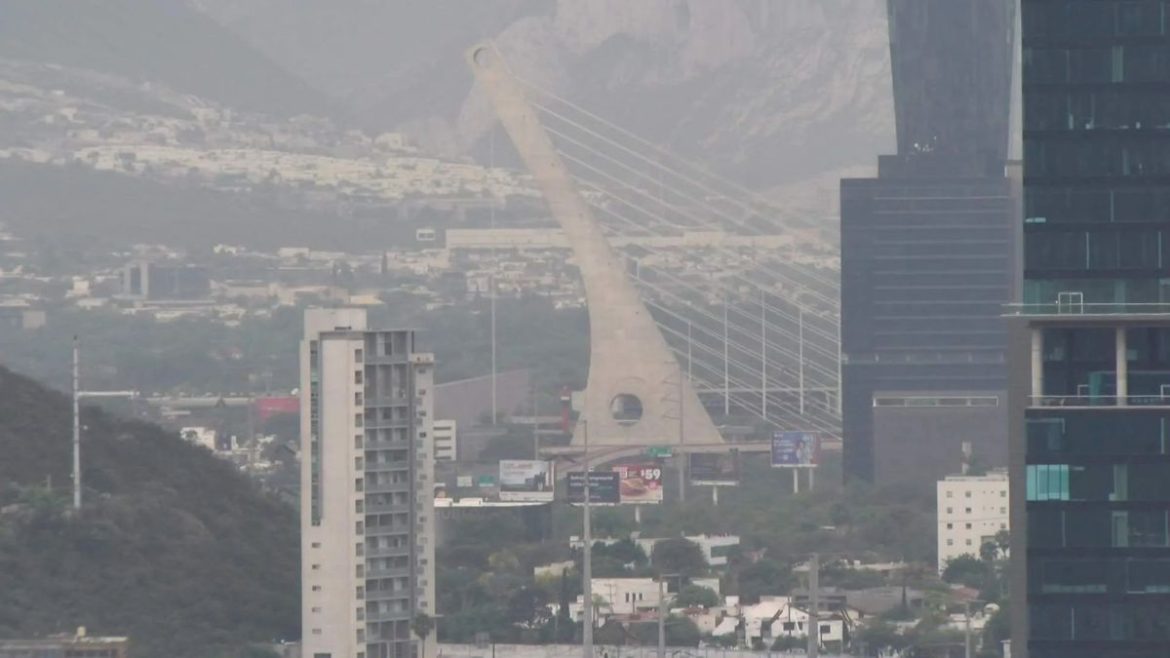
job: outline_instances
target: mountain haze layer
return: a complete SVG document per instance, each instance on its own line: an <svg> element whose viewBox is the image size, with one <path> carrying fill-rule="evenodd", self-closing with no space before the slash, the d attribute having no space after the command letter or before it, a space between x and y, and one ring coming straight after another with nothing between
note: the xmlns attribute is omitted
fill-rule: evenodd
<svg viewBox="0 0 1170 658"><path fill-rule="evenodd" d="M478 145L494 120L463 62L463 51L482 39L494 39L517 74L657 143L760 189L816 180L819 187L834 186L837 173L872 166L875 154L891 149L893 127L884 0L617 0L457 3L374 0L308 0L293 4L272 0L197 0L200 7L270 56L342 103L352 121L381 129L404 129L433 151L461 154Z"/></svg>

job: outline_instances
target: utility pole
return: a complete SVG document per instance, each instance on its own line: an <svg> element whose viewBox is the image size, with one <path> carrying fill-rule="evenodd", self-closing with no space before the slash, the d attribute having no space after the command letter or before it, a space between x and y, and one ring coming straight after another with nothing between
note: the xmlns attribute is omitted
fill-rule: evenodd
<svg viewBox="0 0 1170 658"><path fill-rule="evenodd" d="M965 658L972 658L971 610L971 603L969 600L965 605L966 612L965 617L965 629L964 634Z"/></svg>
<svg viewBox="0 0 1170 658"><path fill-rule="evenodd" d="M583 658L593 658L593 605L591 575L591 546L592 542L591 527L591 500L590 483L591 465L588 452L588 427L586 419L581 419L585 457L585 462L583 528L583 537L584 541L582 570L583 582L584 614L584 621L582 638L583 642Z"/></svg>
<svg viewBox="0 0 1170 658"><path fill-rule="evenodd" d="M491 402L491 423L493 427L497 424L497 338L496 332L497 326L496 303L497 286L495 275L498 268L498 255L495 245L495 231L496 227L495 202L493 198L489 206L490 225L492 236L492 260L491 273L489 277L490 296L491 352L491 382L490 386ZM495 154L494 143L495 128L494 124L489 135L489 167L494 170L494 160Z"/></svg>
<svg viewBox="0 0 1170 658"><path fill-rule="evenodd" d="M807 654L808 658L818 658L819 652L819 554L813 552L809 564L809 579L810 599L809 622L807 630Z"/></svg>
<svg viewBox="0 0 1170 658"><path fill-rule="evenodd" d="M658 581L659 604L658 609L658 649L657 658L666 658L665 621L667 612L664 585L665 576L660 573Z"/></svg>
<svg viewBox="0 0 1170 658"><path fill-rule="evenodd" d="M72 371L72 435L73 457L73 504L75 512L80 513L82 502L82 487L80 429L80 391L79 340L76 334L73 338Z"/></svg>

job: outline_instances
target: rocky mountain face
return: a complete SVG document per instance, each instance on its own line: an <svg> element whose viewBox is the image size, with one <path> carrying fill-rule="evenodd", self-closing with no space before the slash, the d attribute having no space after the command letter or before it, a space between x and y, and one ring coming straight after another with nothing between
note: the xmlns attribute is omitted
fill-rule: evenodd
<svg viewBox="0 0 1170 658"><path fill-rule="evenodd" d="M784 199L813 207L834 202L837 177L866 172L877 154L893 148L893 122L884 0L506 0L466 3L384 0L191 0L195 6L238 33L245 41L338 101L349 120L369 128L405 130L432 151L454 154L480 149L494 118L463 63L463 51L478 41L492 38L518 75L650 140L756 188L783 192Z"/></svg>

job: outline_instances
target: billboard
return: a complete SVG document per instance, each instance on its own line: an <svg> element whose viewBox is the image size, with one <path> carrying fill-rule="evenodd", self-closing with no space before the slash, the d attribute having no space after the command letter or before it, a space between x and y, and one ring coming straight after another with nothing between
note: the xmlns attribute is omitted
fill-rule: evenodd
<svg viewBox="0 0 1170 658"><path fill-rule="evenodd" d="M254 402L254 409L258 421L262 423L266 421L273 416L281 414L299 414L300 408L300 400L298 396L285 396L281 397L264 397L256 398Z"/></svg>
<svg viewBox="0 0 1170 658"><path fill-rule="evenodd" d="M551 462L530 460L502 460L499 464L499 485L501 501L522 501L545 502L552 501L554 497L555 484Z"/></svg>
<svg viewBox="0 0 1170 658"><path fill-rule="evenodd" d="M778 431L773 434L771 449L771 465L775 468L811 468L817 466L819 459L819 443L817 435L811 432L797 431Z"/></svg>
<svg viewBox="0 0 1170 658"><path fill-rule="evenodd" d="M615 471L594 471L589 473L590 499L591 504L617 504L621 502L620 474ZM584 472L570 472L567 482L569 503L582 504L584 500L584 491L585 479Z"/></svg>
<svg viewBox="0 0 1170 658"><path fill-rule="evenodd" d="M695 485L724 486L734 486L739 484L739 452L733 449L730 453L692 453L688 455L690 479L691 483Z"/></svg>
<svg viewBox="0 0 1170 658"><path fill-rule="evenodd" d="M657 504L662 502L663 496L662 467L658 465L652 464L632 464L615 466L612 470L619 474L620 503L625 504Z"/></svg>

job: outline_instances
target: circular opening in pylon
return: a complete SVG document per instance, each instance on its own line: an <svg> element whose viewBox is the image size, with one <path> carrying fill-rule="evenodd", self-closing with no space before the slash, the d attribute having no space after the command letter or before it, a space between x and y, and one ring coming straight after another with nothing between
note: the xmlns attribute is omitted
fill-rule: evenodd
<svg viewBox="0 0 1170 658"><path fill-rule="evenodd" d="M487 46L482 46L475 49L472 55L472 61L477 65L481 67L487 66L490 53Z"/></svg>
<svg viewBox="0 0 1170 658"><path fill-rule="evenodd" d="M635 395L626 393L622 393L614 397L610 404L610 410L612 418L620 424L633 424L639 421L643 414L643 406L641 400Z"/></svg>

